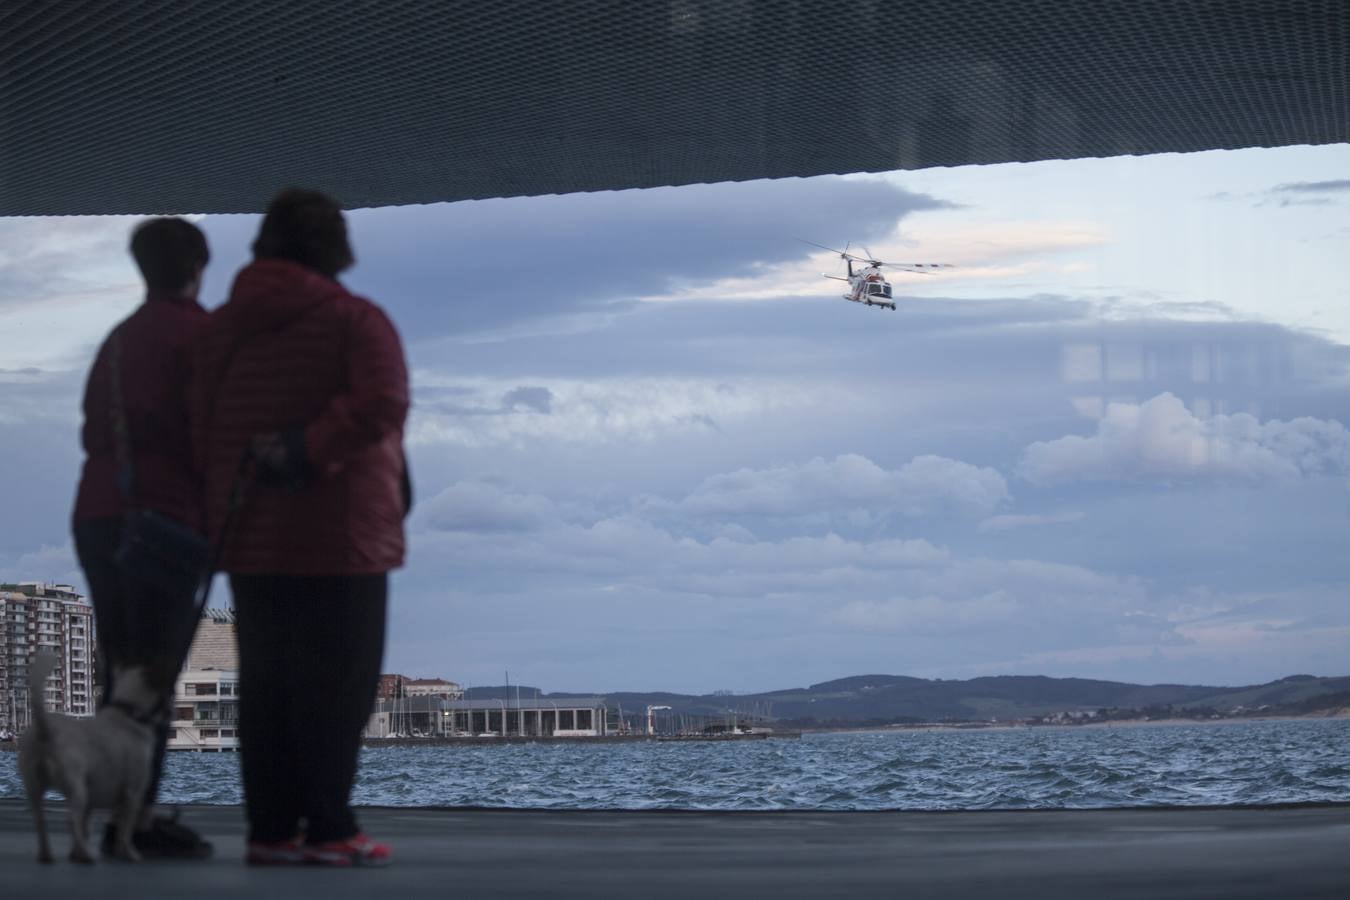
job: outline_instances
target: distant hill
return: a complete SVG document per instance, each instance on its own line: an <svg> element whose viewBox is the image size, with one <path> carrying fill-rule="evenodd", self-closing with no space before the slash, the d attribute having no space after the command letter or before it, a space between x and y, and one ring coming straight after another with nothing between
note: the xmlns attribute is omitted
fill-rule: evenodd
<svg viewBox="0 0 1350 900"><path fill-rule="evenodd" d="M1211 710L1224 716L1263 708L1265 712L1306 712L1350 706L1350 677L1291 676L1263 685L1228 687L1165 684L1145 685L1087 679L1038 676L997 676L960 680L924 679L905 676L875 674L848 677L797 688L743 695L621 691L604 693L610 704L638 714L648 705L669 705L677 715L721 716L731 712L765 717L800 726L850 725L854 724L1023 720L1063 712L1172 708L1179 712ZM475 687L467 693L472 698L506 697L504 687ZM536 688L520 687L522 696L533 696ZM541 693L540 697L553 698L577 694Z"/></svg>

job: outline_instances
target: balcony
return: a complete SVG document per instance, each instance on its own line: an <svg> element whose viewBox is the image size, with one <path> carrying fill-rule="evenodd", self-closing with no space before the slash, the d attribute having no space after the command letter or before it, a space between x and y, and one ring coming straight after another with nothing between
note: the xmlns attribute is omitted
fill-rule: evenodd
<svg viewBox="0 0 1350 900"><path fill-rule="evenodd" d="M238 722L237 718L208 717L210 718L197 718L188 722L184 720L176 720L174 725L197 727L237 727Z"/></svg>

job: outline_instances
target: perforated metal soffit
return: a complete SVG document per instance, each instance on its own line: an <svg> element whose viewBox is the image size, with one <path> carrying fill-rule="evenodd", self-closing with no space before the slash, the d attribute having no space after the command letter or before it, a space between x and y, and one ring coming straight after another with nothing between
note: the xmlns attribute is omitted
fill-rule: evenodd
<svg viewBox="0 0 1350 900"><path fill-rule="evenodd" d="M1350 6L1341 0L1067 2L1063 0L914 0L910 2L752 2L748 0L441 2L310 0L59 2L0 0L0 215L255 211L280 185L301 184L330 190L351 207L837 173L1349 140Z"/></svg>

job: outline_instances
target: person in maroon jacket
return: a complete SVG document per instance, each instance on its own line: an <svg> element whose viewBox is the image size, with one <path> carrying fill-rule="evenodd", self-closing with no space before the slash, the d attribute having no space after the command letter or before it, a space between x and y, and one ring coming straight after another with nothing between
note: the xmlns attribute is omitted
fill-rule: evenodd
<svg viewBox="0 0 1350 900"><path fill-rule="evenodd" d="M290 188L272 200L253 246L254 260L237 274L227 302L212 314L199 342L192 401L194 442L203 474L210 536L225 536L222 563L234 596L240 651L240 731L243 778L249 826L247 861L256 864L304 862L344 866L385 864L392 858L388 847L362 836L349 803L361 737L377 688L385 632L388 572L404 562L403 520L409 501L401 437L409 406L408 378L400 338L380 307L347 291L335 278L354 262L339 205L323 194ZM225 525L242 458L253 458L258 466L227 529Z"/></svg>
<svg viewBox="0 0 1350 900"><path fill-rule="evenodd" d="M199 484L193 460L188 415L189 349L208 314L197 302L202 273L210 258L205 236L193 224L178 218L155 218L140 224L133 233L130 249L147 286L146 300L104 340L91 367L84 395L82 441L86 453L73 514L74 543L93 601L101 658L104 698L110 696L113 666L125 664L155 664L175 673L181 668L197 625L194 595L169 596L120 569L115 560L122 534L122 517L131 505L160 513L199 531L204 527ZM155 723L158 734L151 785L133 843L144 856L203 858L210 855L212 846L155 804L169 730L170 689L161 719ZM124 471L114 425L115 387L119 383L129 456L129 471ZM113 833L110 825L103 842L104 853L111 852Z"/></svg>

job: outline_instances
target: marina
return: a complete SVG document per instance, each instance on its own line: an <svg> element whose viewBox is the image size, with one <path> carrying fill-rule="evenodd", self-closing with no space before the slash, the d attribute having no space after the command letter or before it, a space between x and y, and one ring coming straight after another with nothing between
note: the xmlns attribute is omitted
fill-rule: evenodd
<svg viewBox="0 0 1350 900"><path fill-rule="evenodd" d="M367 746L382 746L402 742L471 743L487 739L503 742L577 740L588 742L754 740L801 737L800 731L775 728L766 717L730 710L719 716L677 714L667 705L650 705L638 713L628 712L599 696L517 696L513 698L466 699L454 693L377 698L363 737Z"/></svg>

